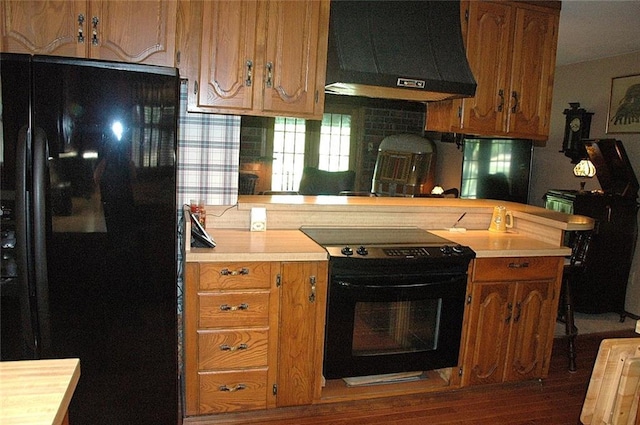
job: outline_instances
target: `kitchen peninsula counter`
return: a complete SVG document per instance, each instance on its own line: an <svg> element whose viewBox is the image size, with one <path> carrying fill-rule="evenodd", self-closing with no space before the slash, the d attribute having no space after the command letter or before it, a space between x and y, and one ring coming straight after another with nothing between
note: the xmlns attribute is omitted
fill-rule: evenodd
<svg viewBox="0 0 640 425"><path fill-rule="evenodd" d="M187 253L187 261L199 262L218 261L321 261L328 259L326 251L299 230L268 230L264 232L253 232L242 229L209 229L217 244L216 248L192 248ZM431 232L450 241L471 247L476 253L477 258L537 256L565 256L570 254L571 250L566 247L546 243L512 231L501 233L480 230L461 232L452 232L445 230L428 230Z"/></svg>
<svg viewBox="0 0 640 425"><path fill-rule="evenodd" d="M457 243L470 246L479 257L550 256L564 256L570 254L570 250L563 246L564 231L591 230L595 222L589 217L566 214L533 206L501 201L442 198L411 198L283 195L265 196L240 196L238 204L232 206L207 206L207 229L218 244L216 248L187 248L187 261L302 261L327 260L326 252L298 230L302 226L357 227L416 227L424 229ZM496 233L487 231L495 205L503 205L514 214L514 227L503 233ZM267 232L249 232L251 208L265 208L267 215ZM466 229L465 233L447 231L464 214L457 227Z"/></svg>

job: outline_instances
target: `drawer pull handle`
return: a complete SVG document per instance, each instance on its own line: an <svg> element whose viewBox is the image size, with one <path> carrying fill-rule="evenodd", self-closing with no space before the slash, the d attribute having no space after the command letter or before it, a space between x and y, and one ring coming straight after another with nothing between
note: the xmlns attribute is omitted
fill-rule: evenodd
<svg viewBox="0 0 640 425"><path fill-rule="evenodd" d="M244 275L248 275L249 273L249 269L245 268L240 269L242 270L238 270L230 271L231 270L225 268L220 271L220 274L225 276L229 275L231 276Z"/></svg>
<svg viewBox="0 0 640 425"><path fill-rule="evenodd" d="M527 262L523 262L525 263L509 263L508 267L513 269L522 268L527 268L529 267L529 263Z"/></svg>
<svg viewBox="0 0 640 425"><path fill-rule="evenodd" d="M223 385L219 387L219 391L224 392L233 392L242 390L246 389L246 385L244 384L239 384L232 387L229 387L225 385Z"/></svg>
<svg viewBox="0 0 640 425"><path fill-rule="evenodd" d="M248 310L249 306L245 303L243 303L237 306L229 306L228 304L224 304L220 306L220 310L225 311L227 311Z"/></svg>
<svg viewBox="0 0 640 425"><path fill-rule="evenodd" d="M243 343L236 346L230 346L226 344L220 345L220 350L223 351L228 351L233 352L239 350L244 350L248 349L248 345Z"/></svg>

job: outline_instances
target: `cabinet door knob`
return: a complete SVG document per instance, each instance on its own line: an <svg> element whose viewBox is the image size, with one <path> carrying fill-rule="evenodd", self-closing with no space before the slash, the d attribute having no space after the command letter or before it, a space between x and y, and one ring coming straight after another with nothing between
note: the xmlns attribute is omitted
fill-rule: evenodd
<svg viewBox="0 0 640 425"><path fill-rule="evenodd" d="M246 77L245 84L248 88L252 86L252 75L253 63L249 58L246 62Z"/></svg>
<svg viewBox="0 0 640 425"><path fill-rule="evenodd" d="M516 91L512 91L512 93L511 95L514 100L514 103L511 109L512 114L513 113L516 113L518 109L519 103L518 93Z"/></svg>
<svg viewBox="0 0 640 425"><path fill-rule="evenodd" d="M266 67L267 74L266 85L267 88L272 88L273 84L272 82L273 74L272 69L273 71L273 63L271 62L267 62Z"/></svg>
<svg viewBox="0 0 640 425"><path fill-rule="evenodd" d="M500 97L500 102L497 107L497 111L502 113L504 105L505 101L504 96L504 90L502 89L500 89L498 93L499 99Z"/></svg>
<svg viewBox="0 0 640 425"><path fill-rule="evenodd" d="M99 22L99 21L98 17L94 16L92 19L92 27L93 25L92 34L92 45L97 45L99 44L97 27Z"/></svg>
<svg viewBox="0 0 640 425"><path fill-rule="evenodd" d="M78 43L83 44L85 39L84 36L83 27L85 19L84 15L83 14L79 14L77 19L78 23L78 33L77 40L78 38Z"/></svg>

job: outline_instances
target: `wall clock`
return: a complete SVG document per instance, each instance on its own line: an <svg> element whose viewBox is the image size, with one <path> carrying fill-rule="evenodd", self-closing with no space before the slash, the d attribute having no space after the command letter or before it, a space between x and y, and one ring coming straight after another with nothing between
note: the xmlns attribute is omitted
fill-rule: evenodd
<svg viewBox="0 0 640 425"><path fill-rule="evenodd" d="M580 108L580 104L576 102L574 103L569 103L570 107L563 112L566 116L566 120L562 150L565 155L570 158L572 163L577 163L582 159L587 158L587 153L581 140L589 138L591 120L593 113L587 112L584 108Z"/></svg>

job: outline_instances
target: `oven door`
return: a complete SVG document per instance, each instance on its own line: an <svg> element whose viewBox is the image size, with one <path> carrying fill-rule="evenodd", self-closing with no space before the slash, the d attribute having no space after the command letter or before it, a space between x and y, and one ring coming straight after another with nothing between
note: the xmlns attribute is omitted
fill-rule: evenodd
<svg viewBox="0 0 640 425"><path fill-rule="evenodd" d="M330 283L325 341L324 374L326 379L415 371L424 371L457 365L461 336L467 276L463 273L410 276L399 273L395 275L375 276L333 276Z"/></svg>

